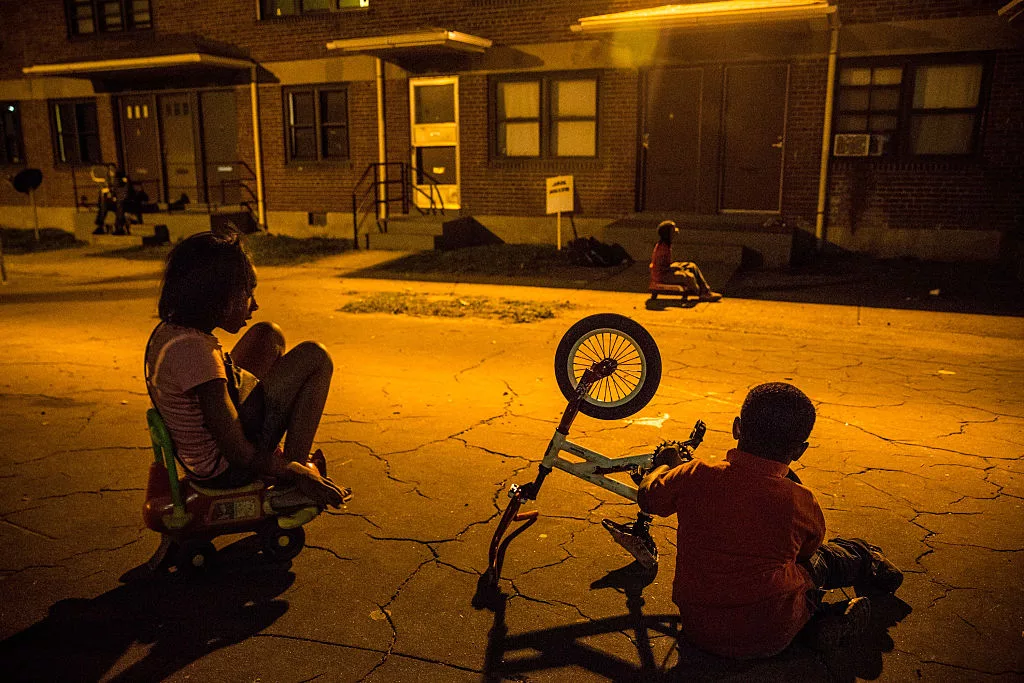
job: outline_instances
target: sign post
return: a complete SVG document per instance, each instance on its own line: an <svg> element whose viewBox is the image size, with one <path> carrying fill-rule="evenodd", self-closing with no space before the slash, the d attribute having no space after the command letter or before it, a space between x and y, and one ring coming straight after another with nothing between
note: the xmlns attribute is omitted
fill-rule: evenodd
<svg viewBox="0 0 1024 683"><path fill-rule="evenodd" d="M556 213L556 240L557 248L561 250L561 213L566 212L572 212L574 208L574 197L573 176L559 176L546 179L546 214Z"/></svg>

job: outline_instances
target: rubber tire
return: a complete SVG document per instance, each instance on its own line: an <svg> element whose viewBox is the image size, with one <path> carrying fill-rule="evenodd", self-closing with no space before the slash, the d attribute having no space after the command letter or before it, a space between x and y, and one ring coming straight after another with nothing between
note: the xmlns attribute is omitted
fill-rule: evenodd
<svg viewBox="0 0 1024 683"><path fill-rule="evenodd" d="M563 336L556 349L554 367L556 381L564 397L569 401L574 397L576 388L572 374L569 355L576 344L585 337L598 330L609 329L626 335L634 341L637 351L641 354L646 370L642 383L634 390L635 394L623 404L611 406L593 402L589 397L580 405L580 412L588 416L604 420L615 420L631 416L647 405L654 396L660 384L662 368L660 352L654 339L639 323L619 314L605 313L588 316L575 323Z"/></svg>
<svg viewBox="0 0 1024 683"><path fill-rule="evenodd" d="M275 562L285 562L291 560L301 552L305 543L305 532L302 526L291 529L281 529L274 520L272 522L262 529L259 535L263 552L268 559Z"/></svg>
<svg viewBox="0 0 1024 683"><path fill-rule="evenodd" d="M178 574L185 577L194 577L209 573L216 564L216 549L210 541L200 540L187 540L180 544L175 562Z"/></svg>

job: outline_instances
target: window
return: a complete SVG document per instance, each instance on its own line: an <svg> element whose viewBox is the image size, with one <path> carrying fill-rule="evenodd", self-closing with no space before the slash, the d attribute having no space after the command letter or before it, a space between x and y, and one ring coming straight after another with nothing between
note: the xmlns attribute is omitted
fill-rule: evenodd
<svg viewBox="0 0 1024 683"><path fill-rule="evenodd" d="M546 75L535 77L516 77L512 79L499 79L494 82L494 156L498 158L594 158L597 154L597 104L598 80L592 76L570 75Z"/></svg>
<svg viewBox="0 0 1024 683"><path fill-rule="evenodd" d="M285 92L285 106L287 157L290 161L348 160L349 156L349 143L347 90L339 87L321 87L317 88L290 89Z"/></svg>
<svg viewBox="0 0 1024 683"><path fill-rule="evenodd" d="M93 164L100 163L102 159L99 140L96 103L91 100L51 102L52 122L54 136L56 160L60 163L77 164Z"/></svg>
<svg viewBox="0 0 1024 683"><path fill-rule="evenodd" d="M71 35L88 35L98 33L109 33L152 28L150 0L66 0L67 22Z"/></svg>
<svg viewBox="0 0 1024 683"><path fill-rule="evenodd" d="M892 63L843 66L839 75L835 133L870 134L870 155L878 156L972 155L977 146L977 131L981 117L985 65L980 59L954 62L916 61L911 59L897 64Z"/></svg>
<svg viewBox="0 0 1024 683"><path fill-rule="evenodd" d="M261 0L261 18L265 19L277 17L324 13L369 7L369 0Z"/></svg>
<svg viewBox="0 0 1024 683"><path fill-rule="evenodd" d="M24 164L22 136L20 118L20 108L17 102L0 102L0 165L9 164Z"/></svg>

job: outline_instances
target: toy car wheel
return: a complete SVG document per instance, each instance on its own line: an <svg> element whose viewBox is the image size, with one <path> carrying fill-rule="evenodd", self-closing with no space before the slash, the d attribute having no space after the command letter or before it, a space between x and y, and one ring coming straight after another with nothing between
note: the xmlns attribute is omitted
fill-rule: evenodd
<svg viewBox="0 0 1024 683"><path fill-rule="evenodd" d="M591 417L606 420L622 419L637 412L649 403L655 394L660 383L662 367L660 353L654 339L640 324L622 315L606 313L589 316L577 322L564 334L556 349L554 370L557 383L564 397L569 401L575 394L576 388L585 371L599 361L615 360L616 368L612 375L602 379L592 386L587 398L580 406L580 412Z"/></svg>
<svg viewBox="0 0 1024 683"><path fill-rule="evenodd" d="M284 562L292 559L303 549L305 541L305 533L303 527L298 527L290 529L282 529L275 523L265 527L260 534L260 538L263 552L271 561Z"/></svg>
<svg viewBox="0 0 1024 683"><path fill-rule="evenodd" d="M210 571L215 564L216 556L216 549L210 541L184 541L180 547L175 564L179 574L186 576L197 576Z"/></svg>

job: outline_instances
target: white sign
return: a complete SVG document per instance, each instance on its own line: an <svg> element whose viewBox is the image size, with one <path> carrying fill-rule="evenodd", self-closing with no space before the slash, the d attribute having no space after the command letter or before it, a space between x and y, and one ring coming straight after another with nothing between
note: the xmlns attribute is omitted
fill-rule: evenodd
<svg viewBox="0 0 1024 683"><path fill-rule="evenodd" d="M573 176L559 176L546 179L546 214L569 212L574 212L574 199Z"/></svg>

